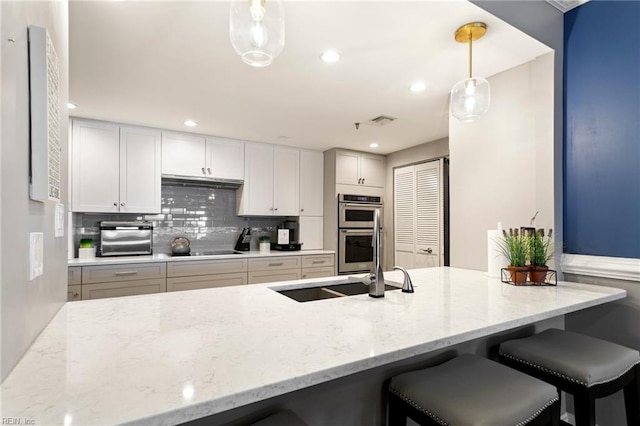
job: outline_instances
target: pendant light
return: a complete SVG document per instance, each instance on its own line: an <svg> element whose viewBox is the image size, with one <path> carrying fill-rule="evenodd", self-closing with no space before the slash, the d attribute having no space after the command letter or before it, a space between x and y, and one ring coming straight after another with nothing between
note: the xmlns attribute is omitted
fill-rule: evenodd
<svg viewBox="0 0 640 426"><path fill-rule="evenodd" d="M284 17L283 7L280 0L233 0L230 9L230 34L231 42L235 50L246 64L256 67L264 67L270 65L275 58L282 52L285 40Z"/></svg>
<svg viewBox="0 0 640 426"><path fill-rule="evenodd" d="M487 27L485 23L479 22L474 22L463 25L455 31L455 40L460 43L469 43L469 78L462 80L455 84L451 91L450 110L451 115L461 121L468 122L475 120L488 111L490 102L490 88L487 80L480 77L473 77L472 70L472 42L479 39L486 33Z"/></svg>

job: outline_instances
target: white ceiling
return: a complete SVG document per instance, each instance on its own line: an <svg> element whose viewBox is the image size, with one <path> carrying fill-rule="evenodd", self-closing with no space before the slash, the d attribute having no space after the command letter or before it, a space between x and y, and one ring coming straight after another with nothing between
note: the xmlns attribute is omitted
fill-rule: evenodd
<svg viewBox="0 0 640 426"><path fill-rule="evenodd" d="M467 22L482 21L488 24L487 35L474 44L474 75L487 77L529 61L551 49L467 1L361 1L353 2L285 1L286 43L283 53L267 68L253 68L243 63L230 44L228 32L228 2L70 2L70 100L79 106L71 115L249 140L321 149L336 147L373 151L368 145L375 140L381 145L376 151L384 154L448 136L448 96L450 88L467 74L467 46L454 41L454 29ZM337 48L342 54L342 60L334 64L323 63L318 57L326 48ZM396 121L383 127L370 126L364 122L382 114L398 117ZM407 90L414 80L425 80L428 89L418 95ZM187 118L200 123L195 130L182 125ZM363 123L357 131L355 121Z"/></svg>

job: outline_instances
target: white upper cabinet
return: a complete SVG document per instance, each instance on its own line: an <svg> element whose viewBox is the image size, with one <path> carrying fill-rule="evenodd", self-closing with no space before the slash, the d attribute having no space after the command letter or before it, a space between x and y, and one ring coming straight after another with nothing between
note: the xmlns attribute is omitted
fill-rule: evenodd
<svg viewBox="0 0 640 426"><path fill-rule="evenodd" d="M206 146L206 141L205 137L201 136L169 132L162 132L162 174L199 177L206 176L205 158Z"/></svg>
<svg viewBox="0 0 640 426"><path fill-rule="evenodd" d="M244 143L239 141L214 137L206 137L206 167L207 177L213 177L221 179L244 180Z"/></svg>
<svg viewBox="0 0 640 426"><path fill-rule="evenodd" d="M383 156L356 152L340 150L336 152L336 184L342 184L357 185L384 188L385 180L385 160Z"/></svg>
<svg viewBox="0 0 640 426"><path fill-rule="evenodd" d="M301 150L300 153L300 216L323 216L323 166L324 156L322 152Z"/></svg>
<svg viewBox="0 0 640 426"><path fill-rule="evenodd" d="M244 142L222 138L169 132L162 132L162 173L169 175L239 180L244 179Z"/></svg>
<svg viewBox="0 0 640 426"><path fill-rule="evenodd" d="M300 163L299 150L295 149L255 143L245 143L244 184L238 195L238 215L279 216L299 216L299 183Z"/></svg>
<svg viewBox="0 0 640 426"><path fill-rule="evenodd" d="M73 119L72 124L72 197L71 210L79 212L107 212L156 213L160 212L160 157L161 153L160 132L150 129L146 129L96 121Z"/></svg>

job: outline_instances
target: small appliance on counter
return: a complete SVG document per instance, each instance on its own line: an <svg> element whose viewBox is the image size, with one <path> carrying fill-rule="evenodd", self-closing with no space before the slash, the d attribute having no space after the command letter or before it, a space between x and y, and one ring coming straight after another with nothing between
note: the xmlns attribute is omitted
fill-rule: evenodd
<svg viewBox="0 0 640 426"><path fill-rule="evenodd" d="M238 239L234 249L236 251L250 251L250 244L252 236L251 235L251 231L249 227L242 228L241 234Z"/></svg>
<svg viewBox="0 0 640 426"><path fill-rule="evenodd" d="M295 251L300 250L302 243L297 242L297 222L293 220L286 220L279 225L277 230L278 234L277 238L277 242L271 244L271 249L275 250L286 251Z"/></svg>
<svg viewBox="0 0 640 426"><path fill-rule="evenodd" d="M100 233L100 242L98 255L103 257L112 256L152 255L153 226L150 222L140 221L99 221Z"/></svg>

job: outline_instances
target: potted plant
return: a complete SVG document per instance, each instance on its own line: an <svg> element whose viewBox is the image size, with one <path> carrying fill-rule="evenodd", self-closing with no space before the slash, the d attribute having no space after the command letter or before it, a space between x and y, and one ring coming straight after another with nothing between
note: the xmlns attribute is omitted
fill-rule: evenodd
<svg viewBox="0 0 640 426"><path fill-rule="evenodd" d="M264 235L259 237L259 249L260 253L269 253L270 251L270 236L266 235Z"/></svg>
<svg viewBox="0 0 640 426"><path fill-rule="evenodd" d="M503 230L503 238L498 243L502 253L508 261L508 268L510 275L510 281L516 284L524 284L527 278L527 274L529 269L526 265L527 260L528 240L526 235L521 231L517 229L509 229L509 231Z"/></svg>
<svg viewBox="0 0 640 426"><path fill-rule="evenodd" d="M545 281L548 269L549 269L547 263L550 261L554 254L552 238L552 229L549 230L546 236L545 235L544 229L538 229L529 233L528 238L528 255L530 264L529 277L530 281L536 283L542 283Z"/></svg>

